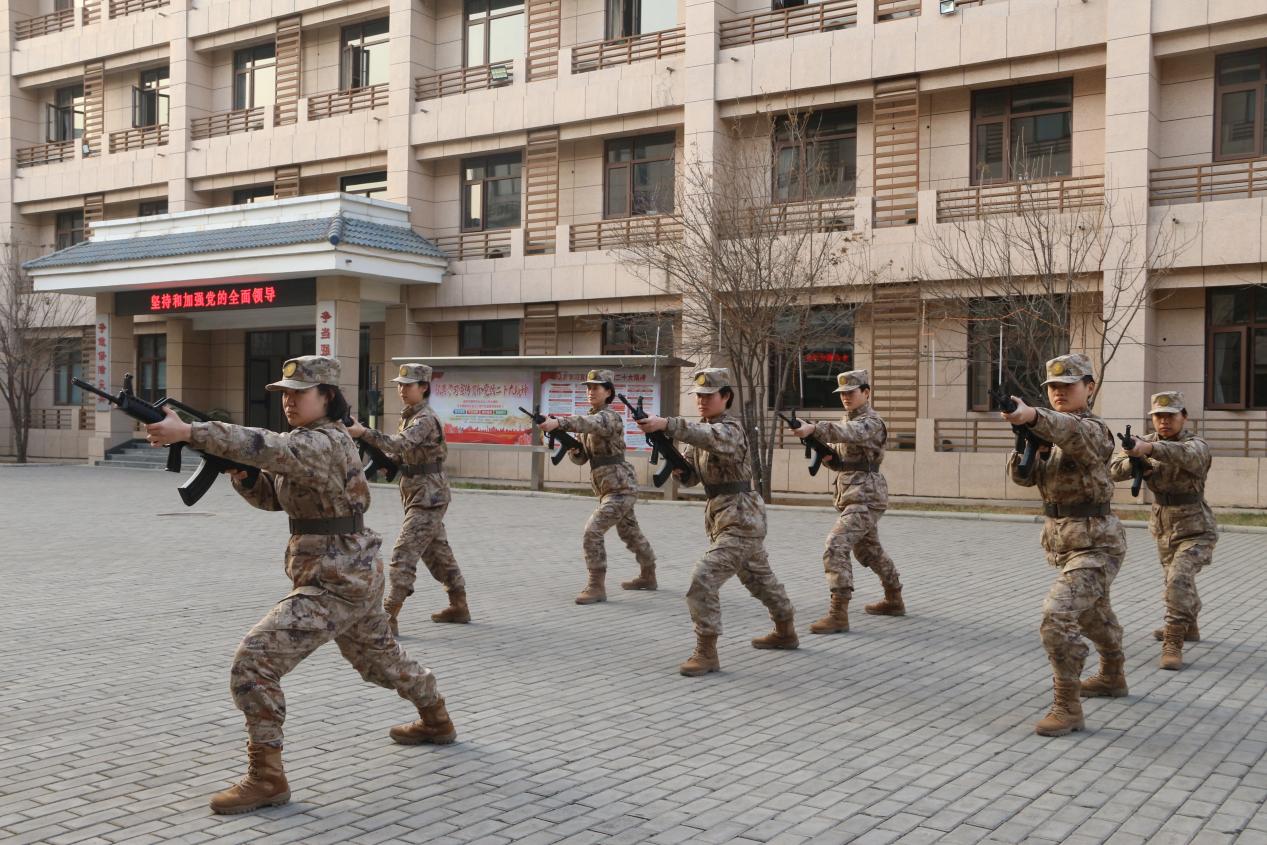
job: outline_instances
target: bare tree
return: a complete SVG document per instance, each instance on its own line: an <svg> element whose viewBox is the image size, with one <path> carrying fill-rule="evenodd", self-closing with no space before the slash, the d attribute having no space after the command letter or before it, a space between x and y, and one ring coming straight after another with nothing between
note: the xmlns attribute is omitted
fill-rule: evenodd
<svg viewBox="0 0 1267 845"><path fill-rule="evenodd" d="M73 299L59 294L34 291L30 278L22 269L16 252L10 245L0 248L0 393L7 405L15 440L16 459L20 463L26 463L34 400L53 365L64 339L60 334L78 320L80 305Z"/></svg>

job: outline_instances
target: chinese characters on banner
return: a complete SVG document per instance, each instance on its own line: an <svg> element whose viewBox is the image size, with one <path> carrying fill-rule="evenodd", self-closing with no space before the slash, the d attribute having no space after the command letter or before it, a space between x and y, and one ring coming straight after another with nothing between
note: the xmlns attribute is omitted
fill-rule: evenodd
<svg viewBox="0 0 1267 845"><path fill-rule="evenodd" d="M316 355L337 357L336 340L336 330L337 326L336 313L336 303L332 301L319 301L317 305L316 340Z"/></svg>
<svg viewBox="0 0 1267 845"><path fill-rule="evenodd" d="M561 415L581 415L590 412L584 383L587 371L553 371L541 373L542 399L542 413ZM644 409L649 414L658 415L660 411L660 387L658 378L653 378L652 371L648 369L627 369L616 371L615 387L618 394L623 394L636 405L641 397ZM636 425L624 406L617 398L610 406L625 418L625 439L627 449L647 450L646 437Z"/></svg>
<svg viewBox="0 0 1267 845"><path fill-rule="evenodd" d="M109 376L109 356L110 352L109 339L109 324L110 316L106 314L96 314L94 349L92 359L93 372L90 377L97 388L107 393L111 392ZM100 411L110 410L111 404L98 397L96 409Z"/></svg>
<svg viewBox="0 0 1267 845"><path fill-rule="evenodd" d="M528 371L511 371L486 369L453 369L433 372L430 404L442 424L446 440L456 443L472 443L498 445L531 445L531 421L518 410L519 406L530 407L532 396L532 374Z"/></svg>

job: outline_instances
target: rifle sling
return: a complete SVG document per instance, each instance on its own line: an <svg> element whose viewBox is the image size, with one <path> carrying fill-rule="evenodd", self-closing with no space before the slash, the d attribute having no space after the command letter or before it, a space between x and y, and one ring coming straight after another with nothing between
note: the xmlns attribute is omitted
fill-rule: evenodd
<svg viewBox="0 0 1267 845"><path fill-rule="evenodd" d="M363 514L358 513L349 516L320 519L289 519L290 531L292 535L302 534L335 535L358 533L364 530Z"/></svg>

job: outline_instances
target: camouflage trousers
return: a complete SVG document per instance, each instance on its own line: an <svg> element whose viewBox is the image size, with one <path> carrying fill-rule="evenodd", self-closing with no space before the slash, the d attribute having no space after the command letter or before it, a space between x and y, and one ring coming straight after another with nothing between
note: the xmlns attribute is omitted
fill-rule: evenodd
<svg viewBox="0 0 1267 845"><path fill-rule="evenodd" d="M1164 575L1163 601L1166 609L1165 622L1187 625L1196 622L1202 605L1196 587L1196 575L1212 561L1213 544L1204 538L1196 537L1171 542L1159 537L1158 547Z"/></svg>
<svg viewBox="0 0 1267 845"><path fill-rule="evenodd" d="M236 706L244 713L250 742L281 748L287 707L280 679L324 643L334 639L342 654L365 681L393 690L420 708L433 704L438 696L434 674L410 658L391 633L382 604L382 578L365 598L353 601L337 596L319 587L299 587L271 609L245 636L234 655L230 687Z"/></svg>
<svg viewBox="0 0 1267 845"><path fill-rule="evenodd" d="M448 541L443 521L448 504L434 507L411 507L406 509L403 525L391 555L389 600L402 602L414 592L418 559L421 559L434 579L445 587L448 592L465 590L465 582Z"/></svg>
<svg viewBox="0 0 1267 845"><path fill-rule="evenodd" d="M650 544L638 524L634 511L637 495L633 492L608 494L602 496L597 507L586 523L583 536L583 549L588 570L606 570L607 560L603 535L614 525L619 537L634 556L641 568L655 567L655 556Z"/></svg>
<svg viewBox="0 0 1267 845"><path fill-rule="evenodd" d="M878 522L884 511L869 509L850 512L842 512L827 538L823 559L828 589L834 593L851 594L854 586L850 551L857 557L859 563L875 572L884 587L892 589L901 588L898 572L892 560L882 548L878 535Z"/></svg>
<svg viewBox="0 0 1267 845"><path fill-rule="evenodd" d="M1120 561L1109 561L1103 567L1078 569L1062 572L1052 586L1044 603L1040 634L1055 676L1061 680L1078 681L1089 650L1082 637L1088 638L1102 655L1118 654L1122 649L1122 629L1111 607L1110 588L1120 565Z"/></svg>
<svg viewBox="0 0 1267 845"><path fill-rule="evenodd" d="M749 592L766 606L775 621L792 619L793 607L783 586L772 573L762 538L736 537L723 534L715 539L695 567L686 599L697 636L718 635L722 632L719 590L731 576L736 575Z"/></svg>

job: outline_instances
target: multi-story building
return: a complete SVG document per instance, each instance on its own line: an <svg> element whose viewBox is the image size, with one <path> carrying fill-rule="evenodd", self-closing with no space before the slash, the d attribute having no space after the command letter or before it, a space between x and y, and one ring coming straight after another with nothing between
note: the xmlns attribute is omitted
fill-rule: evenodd
<svg viewBox="0 0 1267 845"><path fill-rule="evenodd" d="M84 296L82 325L65 327L66 349L50 380L31 446L35 454L95 457L132 435L131 422L87 406L68 381L75 372L136 373L144 395L167 393L256 425L280 422L259 391L284 358L328 342L344 363L345 385L363 407L395 357L649 354L643 329L674 308L616 249L630 230L675 238L666 201L687 157L706 162L753 115L814 111L801 151L771 144L771 204L813 203L811 211L865 235L876 260L900 269L879 284L837 279L849 318L825 349L803 350L799 404L830 410L829 379L841 367L870 366L895 430L885 471L896 494L997 499L1029 495L1006 484L1001 466L1010 438L983 394L1002 350L950 367L944 355L971 332L940 336L921 304L929 284L956 280L905 277L939 230L1043 196L1058 209L1113 204L1116 224L1152 234L1170 226L1181 244L1119 350L1097 409L1112 421L1143 427L1149 393L1179 387L1218 454L1210 494L1219 504L1267 505L1267 294L1262 286L1267 143L1267 1L1143 0L774 0L475 0L278 0L272 3L162 0L13 0L0 11L11 41L3 55L0 234L29 264L37 288ZM459 476L519 477L524 462L471 451L456 454ZM779 169L813 145L833 174L815 186L794 185ZM777 490L826 490L789 447L776 465ZM1087 281L1092 311L1110 308L1096 292L1116 284L1130 256ZM1042 185L1014 160L1022 138L1043 155ZM393 424L391 395L381 424Z"/></svg>

